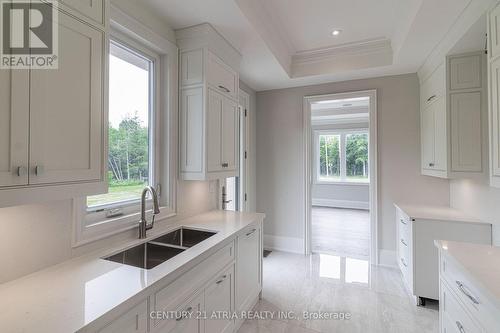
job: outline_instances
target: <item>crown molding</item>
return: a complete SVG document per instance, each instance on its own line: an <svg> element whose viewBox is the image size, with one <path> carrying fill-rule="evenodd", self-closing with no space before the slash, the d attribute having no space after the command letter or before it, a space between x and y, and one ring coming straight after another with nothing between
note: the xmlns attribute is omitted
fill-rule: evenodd
<svg viewBox="0 0 500 333"><path fill-rule="evenodd" d="M390 40L385 38L379 38L351 43L311 50L300 51L292 56L292 77L300 77L314 75L328 74L351 70L392 65L393 63L393 53Z"/></svg>

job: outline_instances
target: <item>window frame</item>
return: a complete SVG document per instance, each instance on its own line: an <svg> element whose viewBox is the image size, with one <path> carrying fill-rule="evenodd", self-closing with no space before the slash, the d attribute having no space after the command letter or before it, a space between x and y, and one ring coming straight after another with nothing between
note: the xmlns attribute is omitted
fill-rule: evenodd
<svg viewBox="0 0 500 333"><path fill-rule="evenodd" d="M346 175L346 137L351 134L365 134L369 136L369 128L350 128L347 129L314 130L314 167L315 173L314 180L314 184L319 185L344 185L367 186L370 184L369 169L367 180L365 181L353 181L348 179ZM340 165L340 181L328 180L320 179L320 135L336 135L340 136L340 147L339 151ZM368 166L370 162L369 158L370 154L368 150Z"/></svg>
<svg viewBox="0 0 500 333"><path fill-rule="evenodd" d="M111 31L106 41L107 63L109 63L109 46L113 41L153 60L153 75L152 87L154 98L151 102L150 121L150 172L153 171L151 184L155 184L159 191L161 213L157 215L156 221L176 216L176 201L177 143L175 125L177 121L176 113L177 105L177 46L152 31L122 12L111 10L117 18L111 20ZM140 200L133 200L116 204L99 206L99 208L122 207L124 214L114 218L105 218L105 212L100 211L96 214L94 209L87 211L87 197L73 199L73 228L72 247L78 247L137 227L140 216ZM109 73L105 73L103 82L108 92ZM105 128L105 155L108 151L108 132ZM107 154L103 160L105 164L105 174L107 177ZM108 123L108 112L104 113L104 123ZM146 216L151 217L152 213L149 208ZM107 95L104 103L108 103Z"/></svg>

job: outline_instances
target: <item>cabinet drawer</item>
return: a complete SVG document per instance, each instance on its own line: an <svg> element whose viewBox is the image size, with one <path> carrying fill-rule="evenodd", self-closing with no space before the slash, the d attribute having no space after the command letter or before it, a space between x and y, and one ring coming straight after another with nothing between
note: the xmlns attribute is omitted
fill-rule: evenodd
<svg viewBox="0 0 500 333"><path fill-rule="evenodd" d="M208 83L216 90L220 92L230 98L237 100L238 98L238 74L231 68L223 62L223 61L213 54L209 52L208 61Z"/></svg>
<svg viewBox="0 0 500 333"><path fill-rule="evenodd" d="M402 238L406 240L409 240L411 233L411 221L410 217L398 208L396 210L396 220L398 227L398 234L399 238Z"/></svg>
<svg viewBox="0 0 500 333"><path fill-rule="evenodd" d="M442 283L441 288L440 303L441 329L442 333L463 333L472 332L477 333L485 331L477 324L473 320L466 310L453 293L446 285Z"/></svg>
<svg viewBox="0 0 500 333"><path fill-rule="evenodd" d="M102 329L97 332L102 333L114 333L118 332L123 333L137 333L141 332L144 333L148 331L148 310L147 299L141 303L130 310L108 325Z"/></svg>
<svg viewBox="0 0 500 333"><path fill-rule="evenodd" d="M446 77L445 66L443 62L433 73L421 86L420 96L421 98L421 107L426 108L445 94L446 86Z"/></svg>
<svg viewBox="0 0 500 333"><path fill-rule="evenodd" d="M154 307L155 311L174 311L199 288L203 286L209 278L215 275L234 259L234 244L233 242L221 249L204 261L183 275L178 278L173 282L154 294ZM154 324L157 325L158 321Z"/></svg>
<svg viewBox="0 0 500 333"><path fill-rule="evenodd" d="M500 321L496 318L498 317L495 311L495 306L491 304L482 292L478 290L475 286L459 267L445 255L440 255L440 267L441 285L446 284L446 287L454 293L456 297L468 312L481 323L485 328L492 327L500 328ZM487 330L494 332L495 330Z"/></svg>

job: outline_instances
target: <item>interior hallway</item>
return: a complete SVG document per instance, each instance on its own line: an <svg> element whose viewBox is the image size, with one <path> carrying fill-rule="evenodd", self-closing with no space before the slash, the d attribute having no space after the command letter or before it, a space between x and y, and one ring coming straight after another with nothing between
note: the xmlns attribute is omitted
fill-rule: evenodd
<svg viewBox="0 0 500 333"><path fill-rule="evenodd" d="M369 260L370 236L370 216L369 211L365 210L346 209L312 206L312 231L311 229L312 239L311 249L315 253L326 253L354 258L365 259Z"/></svg>

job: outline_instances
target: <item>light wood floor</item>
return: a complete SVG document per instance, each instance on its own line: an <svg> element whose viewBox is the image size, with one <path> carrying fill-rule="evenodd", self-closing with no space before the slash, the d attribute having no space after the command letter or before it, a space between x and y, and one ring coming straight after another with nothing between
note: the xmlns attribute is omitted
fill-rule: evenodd
<svg viewBox="0 0 500 333"><path fill-rule="evenodd" d="M354 258L365 259L369 259L370 233L370 220L369 211L365 210L341 209L337 208L319 207L314 206L312 209L312 251L316 253L327 253Z"/></svg>

